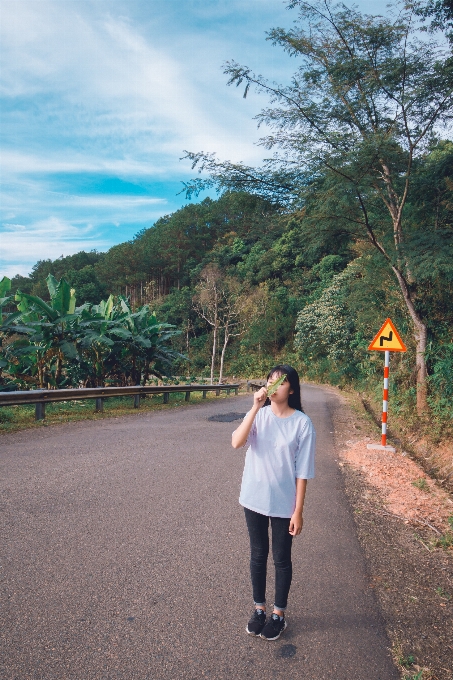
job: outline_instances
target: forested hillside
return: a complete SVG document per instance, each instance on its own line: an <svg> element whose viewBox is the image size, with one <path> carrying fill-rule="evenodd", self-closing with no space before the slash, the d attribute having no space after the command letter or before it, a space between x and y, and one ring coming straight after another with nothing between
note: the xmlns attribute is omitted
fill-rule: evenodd
<svg viewBox="0 0 453 680"><path fill-rule="evenodd" d="M363 388L375 374L381 376L381 357L367 352L368 343L388 314L408 341L409 353L394 358L393 405L413 403L415 395L414 368L415 347L410 334L411 322L397 283L381 255L366 240L339 225L336 229L313 228L306 210L288 212L259 197L231 190L216 200L206 199L198 204L191 204L160 220L134 238L103 253L80 253L69 257L37 262L30 276L12 279L12 289L49 299L46 283L47 274L66 279L75 290L76 304L95 303L111 294L128 296L135 310L148 303L161 321L173 324L183 332L172 340L174 348L185 356L172 369L175 374L209 375L213 345L213 311L217 289L218 297L215 373L217 377L226 331L230 336L225 354L226 374L247 377L263 374L269 365L281 358L296 363L307 377L344 385L353 381ZM417 302L429 317L428 370L432 387L430 402L439 413L451 414L451 387L453 383L453 262L447 237L453 226L453 209L449 187L453 173L453 143L439 141L420 163L420 189L409 208L412 218L422 230L439 232L439 245L435 250L421 249L417 263L423 283Z"/></svg>
<svg viewBox="0 0 453 680"><path fill-rule="evenodd" d="M259 90L271 103L257 118L273 131L262 143L275 154L262 168L251 168L196 151L186 155L204 173L186 186L188 198L207 187L216 187L220 197L187 205L105 253L92 252L38 262L29 277L15 277L11 291L49 300L48 276L66 280L75 291L76 304L89 310L111 294L129 300L129 315L148 304L160 323L173 324L181 333L168 340L181 355L172 366L173 374L260 377L277 359L294 363L307 378L380 390L381 356L367 351L368 344L386 317L390 316L407 343L408 353L392 356L392 409L434 416L439 423L452 423L453 411L453 143L440 134L450 119L453 99L451 57L431 40L421 41L409 10L396 21L381 17L367 17L346 8L324 10L327 4L295 2L310 31L298 23L292 31L271 30L270 39L300 61L291 85L278 87L233 61L224 68L232 83Z"/></svg>

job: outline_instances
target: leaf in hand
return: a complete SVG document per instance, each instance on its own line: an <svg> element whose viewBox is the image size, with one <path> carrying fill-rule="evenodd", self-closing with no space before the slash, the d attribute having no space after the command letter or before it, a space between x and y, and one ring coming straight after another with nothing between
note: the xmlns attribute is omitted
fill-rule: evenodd
<svg viewBox="0 0 453 680"><path fill-rule="evenodd" d="M286 374L283 374L274 382L269 385L267 389L267 396L270 396L276 392L276 391L282 383L286 380L287 376Z"/></svg>

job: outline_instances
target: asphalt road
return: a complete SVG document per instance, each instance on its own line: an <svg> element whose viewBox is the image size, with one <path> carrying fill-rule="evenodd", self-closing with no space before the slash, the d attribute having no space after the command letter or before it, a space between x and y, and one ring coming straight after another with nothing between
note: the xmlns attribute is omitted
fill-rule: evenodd
<svg viewBox="0 0 453 680"><path fill-rule="evenodd" d="M222 679L389 680L399 677L391 661L384 627L369 581L335 458L332 412L338 405L335 395L323 389L309 386L303 388L303 403L318 432L317 479L309 482L303 534L294 541L294 577L287 616L288 627L281 639L273 643L246 635L245 627L252 608L248 569L248 542L243 514L238 499L245 450L232 450L229 439L236 423L208 421L209 416L230 412L245 413L253 396L234 397L178 409L107 420L82 422L7 435L0 440L1 518L1 586L2 608L0 677L4 680L177 680Z"/></svg>

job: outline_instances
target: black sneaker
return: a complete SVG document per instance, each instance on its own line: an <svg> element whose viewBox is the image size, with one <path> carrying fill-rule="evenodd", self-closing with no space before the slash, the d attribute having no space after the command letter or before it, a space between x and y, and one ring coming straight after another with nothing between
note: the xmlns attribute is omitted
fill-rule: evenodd
<svg viewBox="0 0 453 680"><path fill-rule="evenodd" d="M287 625L285 618L273 613L267 621L260 634L260 637L266 640L270 641L278 639L285 629L286 629Z"/></svg>
<svg viewBox="0 0 453 680"><path fill-rule="evenodd" d="M261 609L257 608L254 612L246 627L246 632L251 635L259 636L265 625L266 621L266 616L265 612Z"/></svg>

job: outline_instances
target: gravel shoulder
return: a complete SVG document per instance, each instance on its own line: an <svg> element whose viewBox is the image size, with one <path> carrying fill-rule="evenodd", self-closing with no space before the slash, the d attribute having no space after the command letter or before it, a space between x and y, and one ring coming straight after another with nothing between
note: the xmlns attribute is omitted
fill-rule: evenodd
<svg viewBox="0 0 453 680"><path fill-rule="evenodd" d="M369 451L365 447L368 441L378 442L378 433L368 419L351 409L350 400L340 395L342 405L334 410L336 448L339 453L339 465L343 475L345 490L352 507L359 540L367 560L371 583L385 620L387 633L392 643L394 658L400 669L402 678L416 678L420 680L451 680L453 674L453 549L435 546L449 530L448 517L453 515L453 501L451 496L425 473L421 467L398 448L395 454Z"/></svg>

